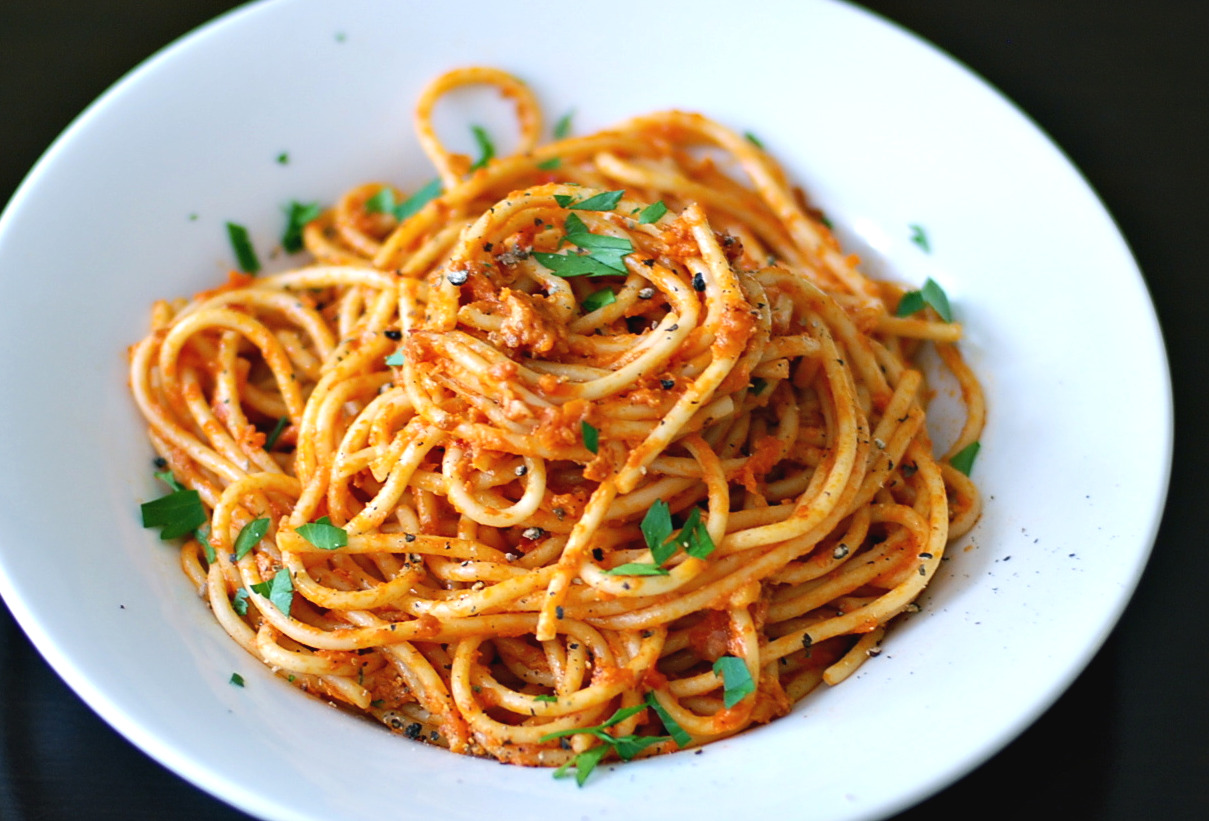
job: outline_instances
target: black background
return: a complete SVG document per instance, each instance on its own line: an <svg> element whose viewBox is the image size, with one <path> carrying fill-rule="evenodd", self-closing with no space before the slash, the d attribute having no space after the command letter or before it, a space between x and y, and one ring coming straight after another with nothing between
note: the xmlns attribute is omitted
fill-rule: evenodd
<svg viewBox="0 0 1209 821"><path fill-rule="evenodd" d="M1098 191L1135 253L1160 315L1173 370L1178 427L1171 490L1153 558L1119 626L1090 666L1053 708L1009 747L958 783L899 817L908 821L977 817L993 811L1009 817L1174 821L1209 818L1209 595L1209 550L1200 516L1207 504L1206 372L1209 239L1209 3L1191 0L872 0L864 5L916 32L970 67L1013 100L1057 142ZM6 610L0 606L0 820L17 821L72 819L235 819L245 817L163 769L107 727L47 667ZM79 111L151 52L235 4L221 0L1 0L0 5L0 202L5 202L40 154ZM1131 393L1129 374L1121 374L1121 402L1153 401ZM1127 430L1105 448L1130 448ZM803 818L809 815L809 784L803 783ZM909 739L901 739L904 757L912 755Z"/></svg>

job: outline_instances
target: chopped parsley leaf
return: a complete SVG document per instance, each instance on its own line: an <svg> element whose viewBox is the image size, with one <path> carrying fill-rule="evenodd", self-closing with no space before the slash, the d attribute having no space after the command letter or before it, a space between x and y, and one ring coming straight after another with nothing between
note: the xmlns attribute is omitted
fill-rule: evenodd
<svg viewBox="0 0 1209 821"><path fill-rule="evenodd" d="M924 228L917 224L911 224L909 227L911 231L911 235L910 240L927 253L931 253L930 242Z"/></svg>
<svg viewBox="0 0 1209 821"><path fill-rule="evenodd" d="M612 575L665 575L669 572L663 567L679 548L684 548L687 555L701 559L708 557L716 547L705 526L700 508L692 508L678 534L673 538L674 529L668 504L661 499L655 502L644 516L639 528L655 563L627 563L606 571Z"/></svg>
<svg viewBox="0 0 1209 821"><path fill-rule="evenodd" d="M393 190L388 187L383 187L373 196L366 200L365 205L366 210L372 213L388 213L394 216L400 222L405 220L419 211L432 200L439 196L443 193L443 186L439 178L434 178L401 203L397 203Z"/></svg>
<svg viewBox="0 0 1209 821"><path fill-rule="evenodd" d="M331 524L329 517L324 516L314 522L301 525L296 528L296 532L308 542L316 547L326 550L334 550L346 546L348 542L348 533L342 528Z"/></svg>
<svg viewBox="0 0 1209 821"><path fill-rule="evenodd" d="M560 242L568 242L587 253L574 253L560 254L537 251L531 255L541 264L559 277L616 275L628 273L623 258L634 251L634 247L628 238L592 233L580 217L572 212L565 222L565 234Z"/></svg>
<svg viewBox="0 0 1209 821"><path fill-rule="evenodd" d="M199 527L193 534L203 548L204 555L208 564L214 564L218 558L214 549L209 540L209 528Z"/></svg>
<svg viewBox="0 0 1209 821"><path fill-rule="evenodd" d="M283 431L290 421L288 416L282 416L277 421L273 429L267 437L264 446L264 450L269 451L273 448Z"/></svg>
<svg viewBox="0 0 1209 821"><path fill-rule="evenodd" d="M647 545L653 552L669 540L673 531L673 526L669 506L665 500L659 498L651 507L644 516L640 528Z"/></svg>
<svg viewBox="0 0 1209 821"><path fill-rule="evenodd" d="M282 247L287 253L295 253L303 249L303 229L310 222L322 215L322 209L317 202L303 203L293 201L286 207L287 223L281 239Z"/></svg>
<svg viewBox="0 0 1209 821"><path fill-rule="evenodd" d="M946 294L939 284L929 278L920 290L903 293L895 313L899 317L907 317L921 310L926 306L931 306L944 322L953 322L953 316L950 303Z"/></svg>
<svg viewBox="0 0 1209 821"><path fill-rule="evenodd" d="M618 275L622 273L602 262L593 255L573 253L563 254L540 252L533 252L532 257L542 265L558 276L565 278L579 276L603 276Z"/></svg>
<svg viewBox="0 0 1209 821"><path fill-rule="evenodd" d="M668 210L667 206L661 200L643 208L639 214L638 222L641 224L648 224L656 222L666 214Z"/></svg>
<svg viewBox="0 0 1209 821"><path fill-rule="evenodd" d="M288 569L283 567L269 580L252 585L252 591L267 598L284 615L289 616L292 603L294 590Z"/></svg>
<svg viewBox="0 0 1209 821"><path fill-rule="evenodd" d="M723 701L726 708L732 707L739 703L742 699L757 689L744 660L734 656L726 655L717 659L713 666L714 673L723 679L724 687Z"/></svg>
<svg viewBox="0 0 1209 821"><path fill-rule="evenodd" d="M485 167L488 163L495 155L495 147L490 135L484 127L477 125L472 125L472 131L479 149L480 153L479 159L471 166L470 170L473 171Z"/></svg>
<svg viewBox="0 0 1209 821"><path fill-rule="evenodd" d="M704 559L714 551L716 547L701 517L701 508L694 507L690 512L676 541L684 549L687 554L696 558Z"/></svg>
<svg viewBox="0 0 1209 821"><path fill-rule="evenodd" d="M145 528L161 528L160 539L169 540L190 534L205 523L208 518L205 508L197 491L182 488L141 505L142 524Z"/></svg>
<svg viewBox="0 0 1209 821"><path fill-rule="evenodd" d="M236 560L240 559L247 555L264 536L267 532L270 521L268 517L264 517L249 522L243 526L235 541L234 550Z"/></svg>
<svg viewBox="0 0 1209 821"><path fill-rule="evenodd" d="M980 449L980 441L975 441L966 446L949 460L950 465L955 469L968 476L969 475L976 457Z"/></svg>
<svg viewBox="0 0 1209 821"><path fill-rule="evenodd" d="M372 213L393 213L397 205L395 195L393 189L384 186L366 200L364 206L366 211Z"/></svg>
<svg viewBox="0 0 1209 821"><path fill-rule="evenodd" d="M226 228L229 239L241 270L249 274L256 274L261 268L261 264L255 251L246 228L242 225L231 222L225 222Z"/></svg>
<svg viewBox="0 0 1209 821"><path fill-rule="evenodd" d="M670 571L668 569L648 563L636 562L628 562L605 571L609 575L645 576L664 575L669 575Z"/></svg>
<svg viewBox="0 0 1209 821"><path fill-rule="evenodd" d="M247 589L241 587L235 593L231 601L232 609L240 616L246 615L248 610L248 600L249 594Z"/></svg>
<svg viewBox="0 0 1209 821"><path fill-rule="evenodd" d="M181 491L186 489L175 477L171 471L163 471L154 473L156 478L168 485L172 491Z"/></svg>
<svg viewBox="0 0 1209 821"><path fill-rule="evenodd" d="M690 745L692 741L691 735L681 727L658 701L654 692L650 690L647 694L645 701L661 719L667 731L678 746L684 748Z"/></svg>
<svg viewBox="0 0 1209 821"><path fill-rule="evenodd" d="M565 114L557 121L553 130L553 136L557 139L564 139L570 134L573 115L576 113L572 110Z"/></svg>
<svg viewBox="0 0 1209 821"><path fill-rule="evenodd" d="M590 452L594 454L598 453L599 445L599 432L595 427L585 420L581 422L581 429L584 445Z"/></svg>
<svg viewBox="0 0 1209 821"><path fill-rule="evenodd" d="M555 194L554 198L561 207L574 210L589 211L610 211L615 209L620 200L624 196L625 190L620 189L599 193L578 201L571 195Z"/></svg>
<svg viewBox="0 0 1209 821"><path fill-rule="evenodd" d="M647 736L629 735L616 737L607 732L609 728L647 708L649 704L645 702L633 706L619 709L603 723L590 727L561 730L541 736L540 742L581 734L590 735L603 742L578 754L554 771L554 778L565 777L571 767L575 767L577 784L582 787L589 775L611 749L624 761L629 761L649 746L671 740L673 736Z"/></svg>
<svg viewBox="0 0 1209 821"><path fill-rule="evenodd" d="M599 309L605 306L616 302L616 295L612 289L606 288L594 292L583 299L581 304L584 311L590 313Z"/></svg>

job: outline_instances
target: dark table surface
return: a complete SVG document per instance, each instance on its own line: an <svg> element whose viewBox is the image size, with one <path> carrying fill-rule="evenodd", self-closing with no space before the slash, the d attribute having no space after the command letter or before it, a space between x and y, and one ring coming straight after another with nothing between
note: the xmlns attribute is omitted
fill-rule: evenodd
<svg viewBox="0 0 1209 821"><path fill-rule="evenodd" d="M862 4L929 39L1006 93L1059 144L1102 197L1139 261L1160 316L1172 363L1178 426L1170 496L1152 559L1125 616L1092 663L1060 700L1014 743L950 788L900 816L908 821L978 817L992 809L1014 819L1209 819L1209 594L1209 550L1199 516L1209 501L1209 438L1201 425L1209 415L1209 322L1203 314L1209 290L1209 3L1184 0L874 0ZM4 607L0 607L0 820L53 821L60 819L233 819L245 816L193 787L151 760L98 719L46 665ZM234 5L223 0L76 0L1 0L0 5L0 203L5 202L36 159L74 115L138 62L186 31Z"/></svg>

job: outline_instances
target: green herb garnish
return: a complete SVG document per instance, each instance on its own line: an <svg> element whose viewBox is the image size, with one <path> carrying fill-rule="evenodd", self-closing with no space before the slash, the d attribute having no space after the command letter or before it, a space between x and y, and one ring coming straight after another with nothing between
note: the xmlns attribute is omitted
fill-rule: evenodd
<svg viewBox="0 0 1209 821"><path fill-rule="evenodd" d="M264 450L270 451L274 446L284 430L290 421L288 416L282 416L277 421L273 429L267 437L264 446Z"/></svg>
<svg viewBox="0 0 1209 821"><path fill-rule="evenodd" d="M638 223L643 224L649 224L657 221L666 214L668 210L666 205L661 200L654 203L643 208L639 215Z"/></svg>
<svg viewBox="0 0 1209 821"><path fill-rule="evenodd" d="M231 222L226 222L227 233L241 270L249 274L256 274L261 268L261 264L254 249L247 230L244 226Z"/></svg>
<svg viewBox="0 0 1209 821"><path fill-rule="evenodd" d="M739 703L742 699L756 690L756 685L751 676L747 666L743 659L734 656L726 655L716 660L713 666L714 673L722 678L724 686L723 703L726 708L732 707Z"/></svg>
<svg viewBox="0 0 1209 821"><path fill-rule="evenodd" d="M907 317L921 310L926 306L931 306L944 322L953 322L953 317L951 307L946 294L939 284L929 278L920 290L907 292L903 294L896 311L896 317Z"/></svg>
<svg viewBox="0 0 1209 821"><path fill-rule="evenodd" d="M655 563L627 563L606 571L612 575L665 575L669 572L662 566L682 547L688 555L702 559L708 557L716 547L705 526L700 509L695 507L691 510L678 534L673 538L674 529L668 504L661 499L655 502L644 516L640 528Z"/></svg>
<svg viewBox="0 0 1209 821"><path fill-rule="evenodd" d="M601 743L578 754L554 771L554 778L563 778L571 767L575 767L577 784L582 787L592 771L610 750L615 751L620 759L627 762L649 746L671 740L673 736L647 736L629 735L616 737L607 732L609 728L647 708L649 703L644 702L627 708L620 708L605 722L595 726L556 731L542 736L539 740L543 742L579 734L591 735L598 739Z"/></svg>
<svg viewBox="0 0 1209 821"><path fill-rule="evenodd" d="M968 476L971 470L976 457L980 449L980 442L976 441L966 446L949 460L950 465L955 469Z"/></svg>
<svg viewBox="0 0 1209 821"><path fill-rule="evenodd" d="M182 491L186 489L175 477L171 471L161 471L154 474L155 477L169 486L172 491Z"/></svg>
<svg viewBox="0 0 1209 821"><path fill-rule="evenodd" d="M558 276L566 278L578 276L601 276L618 275L622 273L605 264L592 255L575 253L563 254L540 252L535 252L531 255L542 265Z"/></svg>
<svg viewBox="0 0 1209 821"><path fill-rule="evenodd" d="M585 446L590 452L594 454L598 453L599 445L599 431L592 425L586 421L581 421L581 429L583 441Z"/></svg>
<svg viewBox="0 0 1209 821"><path fill-rule="evenodd" d="M619 273L626 273L624 256L635 251L631 241L626 238L592 233L578 216L572 212L566 219L564 240L585 250L597 261Z"/></svg>
<svg viewBox="0 0 1209 821"><path fill-rule="evenodd" d="M480 153L479 159L471 166L470 170L473 171L485 167L488 163L495 155L495 150L493 142L489 134L484 127L477 125L472 125L472 131L479 149Z"/></svg>
<svg viewBox="0 0 1209 821"><path fill-rule="evenodd" d="M195 537L202 546L205 558L209 564L214 564L217 559L216 552L209 540L209 528L199 527L194 533Z"/></svg>
<svg viewBox="0 0 1209 821"><path fill-rule="evenodd" d="M747 140L758 148L763 150L765 147L761 140L751 131L747 131L744 135Z"/></svg>
<svg viewBox="0 0 1209 821"><path fill-rule="evenodd" d="M610 211L615 209L620 200L624 195L625 189L603 192L577 201L575 196L559 194L554 195L554 199L561 207L573 210L590 211Z"/></svg>
<svg viewBox="0 0 1209 821"><path fill-rule="evenodd" d="M585 297L581 304L583 309L586 313L590 313L605 306L616 302L616 295L612 289L606 288L595 292Z"/></svg>
<svg viewBox="0 0 1209 821"><path fill-rule="evenodd" d="M715 550L715 546L702 518L700 508L694 507L690 512L676 541L679 546L684 548L685 552L692 557L703 559L707 557Z"/></svg>
<svg viewBox="0 0 1209 821"><path fill-rule="evenodd" d="M645 541L658 565L662 565L675 551L675 545L671 541L673 527L669 506L665 500L659 499L651 507L644 516L640 526ZM671 551L666 550L667 544L671 544Z"/></svg>
<svg viewBox="0 0 1209 821"><path fill-rule="evenodd" d="M288 569L283 567L269 580L252 585L252 591L268 599L283 614L289 617L292 604L294 590Z"/></svg>
<svg viewBox="0 0 1209 821"><path fill-rule="evenodd" d="M247 555L264 536L267 532L270 521L266 516L249 522L243 526L235 541L234 552L237 561Z"/></svg>
<svg viewBox="0 0 1209 821"><path fill-rule="evenodd" d="M289 253L295 253L303 249L303 230L306 225L317 218L322 214L322 208L317 202L303 203L293 201L286 207L287 221L281 240L283 249Z"/></svg>
<svg viewBox="0 0 1209 821"><path fill-rule="evenodd" d="M535 251L533 258L560 277L617 275L627 273L624 257L634 251L632 243L626 238L592 233L580 217L572 212L565 222L565 234L560 242L568 242L586 253L560 254Z"/></svg>
<svg viewBox="0 0 1209 821"><path fill-rule="evenodd" d="M428 203L443 193L443 186L439 178L435 178L420 188L410 197L401 203L397 203L393 190L388 187L382 188L373 196L366 200L365 205L366 210L372 213L385 213L393 215L398 221L403 221L418 212Z"/></svg>
<svg viewBox="0 0 1209 821"><path fill-rule="evenodd" d="M334 550L348 545L348 533L342 528L331 524L329 516L324 516L314 522L301 525L296 528L296 532L308 542L316 547L326 550Z"/></svg>
<svg viewBox="0 0 1209 821"><path fill-rule="evenodd" d="M663 576L670 575L670 571L663 567L648 563L636 562L630 562L619 565L608 570L606 574L613 575L640 576L653 576L658 575Z"/></svg>
<svg viewBox="0 0 1209 821"><path fill-rule="evenodd" d="M658 701L653 691L647 693L645 702L654 710L677 745L681 748L687 747L692 741L691 735L681 727Z"/></svg>
<svg viewBox="0 0 1209 821"><path fill-rule="evenodd" d="M243 678L240 674L233 672L229 680L229 683L235 686L241 687L245 687L245 682Z"/></svg>
<svg viewBox="0 0 1209 821"><path fill-rule="evenodd" d="M911 241L917 245L927 253L931 253L930 243L924 228L917 224L911 224L909 227L911 231Z"/></svg>
<svg viewBox="0 0 1209 821"><path fill-rule="evenodd" d="M574 114L574 109L565 114L557 121L553 130L553 136L557 139L564 139L569 135L571 130L572 118Z"/></svg>
<svg viewBox="0 0 1209 821"><path fill-rule="evenodd" d="M247 589L241 587L235 593L231 601L232 608L238 615L243 616L247 614L248 608L248 602L249 594Z"/></svg>
<svg viewBox="0 0 1209 821"><path fill-rule="evenodd" d="M141 505L142 525L148 528L161 528L160 539L169 540L190 534L206 522L208 517L198 491L182 488Z"/></svg>
<svg viewBox="0 0 1209 821"><path fill-rule="evenodd" d="M540 162L536 164L536 167L541 170L553 170L558 168L561 166L562 158L557 156Z"/></svg>

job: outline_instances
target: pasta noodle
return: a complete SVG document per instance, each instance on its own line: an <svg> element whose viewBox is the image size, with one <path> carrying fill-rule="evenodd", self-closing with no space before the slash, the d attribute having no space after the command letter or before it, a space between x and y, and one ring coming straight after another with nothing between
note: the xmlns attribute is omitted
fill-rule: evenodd
<svg viewBox="0 0 1209 821"><path fill-rule="evenodd" d="M604 756L627 759L708 743L778 717L822 682L838 684L875 652L888 624L912 605L935 574L949 542L969 529L979 514L978 490L949 460L978 441L984 412L979 384L956 348L962 329L930 308L898 317L902 288L865 277L765 149L702 115L673 111L638 117L608 131L544 142L541 112L530 88L500 70L467 67L444 74L426 89L417 108L418 139L438 172L426 203L379 182L354 187L303 229L308 265L258 277L237 273L210 291L154 306L151 334L130 349L130 384L154 446L181 494L196 493L206 521L185 534L181 563L231 637L295 686L455 752L586 771ZM470 84L497 88L516 108L520 148L479 162L446 149L432 122L441 98ZM934 455L926 423L929 388L916 358L930 344L956 379L968 419L945 454Z"/></svg>

